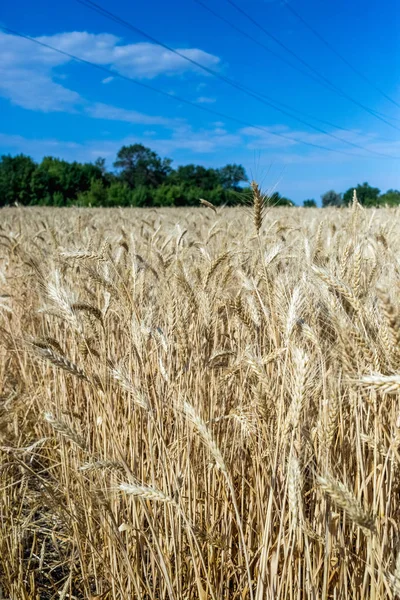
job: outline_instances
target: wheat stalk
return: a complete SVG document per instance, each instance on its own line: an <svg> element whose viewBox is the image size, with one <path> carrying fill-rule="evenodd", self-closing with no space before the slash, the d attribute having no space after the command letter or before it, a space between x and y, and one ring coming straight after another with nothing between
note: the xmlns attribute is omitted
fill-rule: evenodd
<svg viewBox="0 0 400 600"><path fill-rule="evenodd" d="M258 185L255 181L251 182L251 186L253 193L253 211L254 227L257 235L259 235L263 220L263 215L265 198L262 194Z"/></svg>
<svg viewBox="0 0 400 600"><path fill-rule="evenodd" d="M328 495L334 503L346 513L353 522L363 529L373 532L375 532L375 519L372 514L369 513L364 510L355 498L352 492L342 483L337 481L329 475L317 476L317 481L322 491Z"/></svg>
<svg viewBox="0 0 400 600"><path fill-rule="evenodd" d="M71 441L79 447L84 450L86 450L86 445L82 438L68 425L64 422L54 417L52 413L46 412L44 416L45 421L49 423L55 431L56 431L62 436Z"/></svg>
<svg viewBox="0 0 400 600"><path fill-rule="evenodd" d="M51 347L42 347L40 340L37 345L34 341L32 344L37 354L46 359L50 362L55 366L64 370L72 374L78 378L85 381L90 382L89 378L84 371L84 370L68 359L66 357L56 353Z"/></svg>
<svg viewBox="0 0 400 600"><path fill-rule="evenodd" d="M379 374L360 377L357 381L359 385L367 388L384 394L388 394L400 392L400 375L391 375L387 376Z"/></svg>
<svg viewBox="0 0 400 600"><path fill-rule="evenodd" d="M397 553L400 486L400 389L399 370L400 208L362 209L356 201L352 206L311 211L271 206L258 185L251 191L251 212L238 207L173 208L92 208L2 207L0 227L0 476L0 584L4 595L11 598L134 598L184 600L313 598L395 598L400 589L400 568Z"/></svg>
<svg viewBox="0 0 400 600"><path fill-rule="evenodd" d="M135 483L120 483L117 489L127 495L136 497L141 498L147 500L169 504L176 505L175 500L164 493L160 490L151 486L134 484Z"/></svg>
<svg viewBox="0 0 400 600"><path fill-rule="evenodd" d="M210 202L204 199L200 199L200 204L211 209L213 212L217 213L216 207Z"/></svg>

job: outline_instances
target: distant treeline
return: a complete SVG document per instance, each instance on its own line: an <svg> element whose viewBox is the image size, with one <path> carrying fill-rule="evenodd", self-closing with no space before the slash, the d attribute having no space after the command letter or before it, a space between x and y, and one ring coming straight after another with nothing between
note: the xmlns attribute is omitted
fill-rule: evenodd
<svg viewBox="0 0 400 600"><path fill-rule="evenodd" d="M48 155L39 163L22 153L16 156L5 155L0 158L0 207L17 203L22 205L75 206L103 206L107 207L122 206L175 206L198 205L200 197L216 205L233 205L248 201L252 196L244 166L236 164L229 164L221 168L206 168L200 165L190 164L173 168L171 159L160 157L153 151L140 143L120 148L114 165L115 171L107 171L103 157L91 163L68 162ZM400 204L400 192L391 190L381 196L379 189L365 184L357 186L358 199L364 205ZM322 206L349 204L353 194L353 187L344 194L329 191L322 196ZM295 206L292 201L275 192L266 200L269 204L279 206ZM309 199L302 204L306 207L316 206L315 200Z"/></svg>
<svg viewBox="0 0 400 600"><path fill-rule="evenodd" d="M346 206L352 203L354 190L356 190L357 199L359 203L367 207L392 206L400 205L400 191L392 189L390 189L385 193L382 194L380 188L372 187L366 182L350 188L343 194L337 193L335 191L331 190L321 196L322 205L323 207L332 206ZM312 201L303 201L305 206L310 202L315 206L315 201L311 200Z"/></svg>
<svg viewBox="0 0 400 600"><path fill-rule="evenodd" d="M199 165L191 164L174 168L170 159L160 158L154 151L139 144L120 148L114 163L115 171L106 170L104 158L99 158L93 163L70 162L49 156L37 163L30 157L22 154L15 156L1 156L0 161L0 206L16 203L23 205L74 206L175 206L198 205L201 198L218 205L231 205L239 203L249 196L250 190L247 183L248 179L243 165L229 164L221 168L206 168ZM282 197L276 191L270 199L274 204L291 205L291 201Z"/></svg>

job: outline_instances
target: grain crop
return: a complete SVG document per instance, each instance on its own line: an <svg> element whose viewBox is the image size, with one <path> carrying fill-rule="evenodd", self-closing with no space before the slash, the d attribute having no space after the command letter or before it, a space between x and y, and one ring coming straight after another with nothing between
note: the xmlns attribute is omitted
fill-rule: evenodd
<svg viewBox="0 0 400 600"><path fill-rule="evenodd" d="M15 600L85 599L202 600L388 599L400 597L400 210L362 208L355 199L350 209L269 208L255 183L253 207L217 208L204 201L194 208L156 209L3 208L0 213L0 586L3 597Z"/></svg>

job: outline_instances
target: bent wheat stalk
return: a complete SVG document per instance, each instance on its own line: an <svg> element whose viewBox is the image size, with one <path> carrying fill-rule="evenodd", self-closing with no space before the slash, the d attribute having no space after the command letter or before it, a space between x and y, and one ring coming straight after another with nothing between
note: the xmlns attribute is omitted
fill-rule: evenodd
<svg viewBox="0 0 400 600"><path fill-rule="evenodd" d="M237 524L239 531L248 580L250 599L254 600L253 589L253 584L251 576L249 560L242 522L232 481L227 469L221 453L204 421L197 414L192 405L185 401L183 405L184 413L189 421L194 425L201 437L213 456L217 465L220 469L224 476L230 492L236 515Z"/></svg>

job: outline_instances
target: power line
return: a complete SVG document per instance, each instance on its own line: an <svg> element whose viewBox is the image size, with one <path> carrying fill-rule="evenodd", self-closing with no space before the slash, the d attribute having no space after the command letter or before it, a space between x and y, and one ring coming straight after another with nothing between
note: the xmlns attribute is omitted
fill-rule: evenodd
<svg viewBox="0 0 400 600"><path fill-rule="evenodd" d="M226 0L229 4L235 8L239 13L245 17L265 34L277 43L281 47L287 51L305 66L322 79L333 89L339 94L373 116L396 130L400 130L400 129L388 121L382 116L375 111L369 108L355 99L340 88L331 82L323 75L319 74L317 70L299 56L282 42L274 35L265 29L262 25L243 9L232 0Z"/></svg>
<svg viewBox="0 0 400 600"><path fill-rule="evenodd" d="M296 65L271 49L265 44L242 29L238 27L233 23L200 0L193 0L206 10L236 31L262 48L274 56L279 60L285 63L294 69L313 80L325 88L326 84L309 72ZM287 108L314 120L321 123L346 132L353 133L353 131L325 120L317 118L304 112L294 108L280 101L281 105Z"/></svg>
<svg viewBox="0 0 400 600"><path fill-rule="evenodd" d="M170 93L142 82L121 74L114 70L81 58L24 34L4 26L0 26L0 29L7 33L20 37L47 49L51 50L69 58L77 62L90 66L108 74L132 83L136 85L159 94L207 113L232 122L236 124L269 134L269 135L307 146L322 150L352 157L367 158L366 156L354 154L341 150L330 148L317 144L297 139L291 136L271 131L267 127L258 126L239 118L234 117L202 105L193 102L175 94ZM398 160L397 157L387 156L389 158Z"/></svg>
<svg viewBox="0 0 400 600"><path fill-rule="evenodd" d="M295 70L310 78L319 84L325 87L327 85L321 81L320 78L313 75L307 71L304 70L300 67L276 52L260 41L242 29L237 26L225 17L204 3L200 0L193 0L198 4L217 18L248 39L249 39L261 47L276 58L281 61L288 65Z"/></svg>
<svg viewBox="0 0 400 600"><path fill-rule="evenodd" d="M266 100L268 97L246 86L224 76L210 68L189 57L177 50L162 42L153 36L108 10L102 7L92 0L76 0L77 2L115 22L123 25L129 29L171 52L220 80L254 98L266 106L270 107L318 132L348 145L369 153L375 155L382 156L388 159L388 155L367 149L353 142L344 139L334 134L328 132L307 122L274 104L270 99Z"/></svg>
<svg viewBox="0 0 400 600"><path fill-rule="evenodd" d="M287 9L299 20L327 47L347 65L350 69L371 86L389 101L400 109L400 104L389 96L378 86L369 78L362 72L353 65L329 42L311 25L285 0L283 3Z"/></svg>
<svg viewBox="0 0 400 600"><path fill-rule="evenodd" d="M283 56L275 52L265 44L247 32L240 28L231 21L210 7L200 0L192 0L201 6L211 14L226 24L241 35L250 40L266 51L271 54L276 58L289 66L327 89L332 90L338 93L337 89L333 86L328 85L319 75L315 76L311 73L303 69ZM294 111L304 115L316 121L335 128L352 133L352 130L340 126L319 118L313 116L280 102L284 106ZM384 114L375 110L374 113L392 121L400 121L398 118Z"/></svg>

